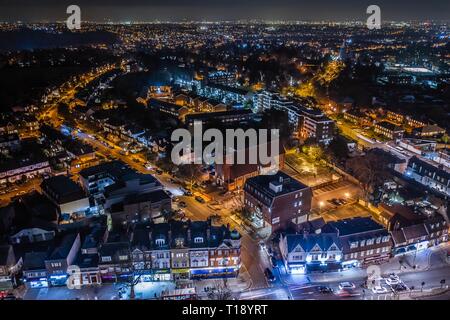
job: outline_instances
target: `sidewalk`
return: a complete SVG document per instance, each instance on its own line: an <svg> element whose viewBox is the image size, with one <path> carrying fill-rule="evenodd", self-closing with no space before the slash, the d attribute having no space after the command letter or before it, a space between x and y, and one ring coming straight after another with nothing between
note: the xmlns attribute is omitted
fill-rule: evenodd
<svg viewBox="0 0 450 320"><path fill-rule="evenodd" d="M449 262L446 259L447 251L450 245L446 243L440 245L436 247L429 248L426 250L414 253L410 253L392 258L390 261L384 264L380 265L381 273L384 274L395 273L399 274L404 273L418 271L427 271L434 268L439 268L445 266L450 266Z"/></svg>
<svg viewBox="0 0 450 320"><path fill-rule="evenodd" d="M206 297L208 293L208 289L210 290L214 288L225 288L229 289L232 293L237 294L250 289L252 285L252 281L250 276L247 270L243 266L237 278L215 279L211 279L195 281L194 284L198 296L202 297Z"/></svg>

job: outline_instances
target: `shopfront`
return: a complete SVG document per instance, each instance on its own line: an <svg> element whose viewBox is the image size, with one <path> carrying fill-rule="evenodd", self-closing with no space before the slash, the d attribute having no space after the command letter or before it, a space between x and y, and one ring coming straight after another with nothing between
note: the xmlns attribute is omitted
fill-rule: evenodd
<svg viewBox="0 0 450 320"><path fill-rule="evenodd" d="M49 278L49 282L50 286L65 286L68 278L67 274L63 274L65 275L51 275Z"/></svg>
<svg viewBox="0 0 450 320"><path fill-rule="evenodd" d="M173 279L174 281L181 280L189 280L190 274L190 269L184 268L180 269L172 269L172 273Z"/></svg>
<svg viewBox="0 0 450 320"><path fill-rule="evenodd" d="M27 287L32 289L37 288L45 288L49 287L49 283L47 278L45 277L41 277L43 278L33 278L27 279L25 280Z"/></svg>
<svg viewBox="0 0 450 320"><path fill-rule="evenodd" d="M305 264L299 263L294 264L288 263L287 268L288 272L291 274L304 274L306 273L306 269Z"/></svg>
<svg viewBox="0 0 450 320"><path fill-rule="evenodd" d="M139 277L141 277L140 282L152 282L167 281L171 281L171 274L170 269L161 269L157 270L150 270Z"/></svg>
<svg viewBox="0 0 450 320"><path fill-rule="evenodd" d="M362 266L361 265L361 262L357 260L350 260L346 261L343 261L341 265L344 270L353 268Z"/></svg>
<svg viewBox="0 0 450 320"><path fill-rule="evenodd" d="M219 268L209 267L211 268L205 268L191 269L190 272L191 279L200 279L221 278L226 278L237 277L239 270L237 267Z"/></svg>

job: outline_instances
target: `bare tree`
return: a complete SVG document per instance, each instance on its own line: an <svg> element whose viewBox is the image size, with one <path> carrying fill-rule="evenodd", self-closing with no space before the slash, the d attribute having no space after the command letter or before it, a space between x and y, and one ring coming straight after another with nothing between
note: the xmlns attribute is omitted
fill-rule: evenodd
<svg viewBox="0 0 450 320"><path fill-rule="evenodd" d="M179 172L181 176L185 177L189 183L191 189L195 181L201 174L202 165L198 164L186 164L179 167Z"/></svg>
<svg viewBox="0 0 450 320"><path fill-rule="evenodd" d="M385 181L388 175L388 162L384 157L374 153L369 153L364 156L351 159L348 165L353 173L353 174L359 181L363 191L364 198L367 202L370 200L370 196L376 189L379 186Z"/></svg>
<svg viewBox="0 0 450 320"><path fill-rule="evenodd" d="M228 288L227 284L227 280L225 277L223 280L223 284L219 284L211 291L207 295L209 300L232 300L234 297L232 291Z"/></svg>

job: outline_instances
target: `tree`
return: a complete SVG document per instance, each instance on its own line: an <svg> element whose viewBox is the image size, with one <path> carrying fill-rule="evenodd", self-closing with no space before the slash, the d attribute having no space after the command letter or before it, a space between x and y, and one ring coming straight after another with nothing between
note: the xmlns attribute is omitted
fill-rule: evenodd
<svg viewBox="0 0 450 320"><path fill-rule="evenodd" d="M352 172L354 176L358 179L363 190L364 195L364 199L369 203L370 196L376 189L379 186L386 180L388 175L387 172L388 163L385 157L374 152L370 152L364 156L351 159L348 163L348 166Z"/></svg>
<svg viewBox="0 0 450 320"><path fill-rule="evenodd" d="M191 189L193 185L194 184L196 179L200 177L202 172L201 173L202 165L200 164L187 164L179 166L179 174L184 177L186 178L190 185Z"/></svg>
<svg viewBox="0 0 450 320"><path fill-rule="evenodd" d="M313 162L319 162L319 161L324 159L325 158L325 154L323 149L321 146L317 145L312 145L308 147L305 147L304 151Z"/></svg>
<svg viewBox="0 0 450 320"><path fill-rule="evenodd" d="M223 279L223 284L219 284L209 292L207 296L209 300L232 300L233 298L233 294L229 288L227 286L227 278Z"/></svg>
<svg viewBox="0 0 450 320"><path fill-rule="evenodd" d="M349 151L347 143L344 139L339 136L338 136L329 144L328 149L336 160L340 160L345 159L348 157Z"/></svg>

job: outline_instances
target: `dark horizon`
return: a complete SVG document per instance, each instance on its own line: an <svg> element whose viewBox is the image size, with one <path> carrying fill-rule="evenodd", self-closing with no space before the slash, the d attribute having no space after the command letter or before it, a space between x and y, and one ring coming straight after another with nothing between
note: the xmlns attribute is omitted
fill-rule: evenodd
<svg viewBox="0 0 450 320"><path fill-rule="evenodd" d="M162 1L158 0L149 1L141 0L131 0L127 1L111 0L89 1L85 0L69 1L41 0L37 6L35 1L27 0L0 0L0 21L12 22L17 21L30 22L47 21L51 22L65 20L67 16L66 9L68 5L76 4L81 7L83 20L99 22L110 21L116 22L135 21L152 21L159 20L163 21L202 20L212 21L227 20L275 20L298 21L343 21L356 20L363 21L367 18L366 9L371 4L380 5L383 21L449 21L448 12L450 12L450 2L445 3L440 0L430 0L425 3L419 0L406 1L400 0L395 3L385 0L372 1L362 0L350 0L344 1L322 0L311 1L297 0L281 0L277 1L269 0L247 0L241 1L235 0L223 1L189 0L191 1L171 0Z"/></svg>

